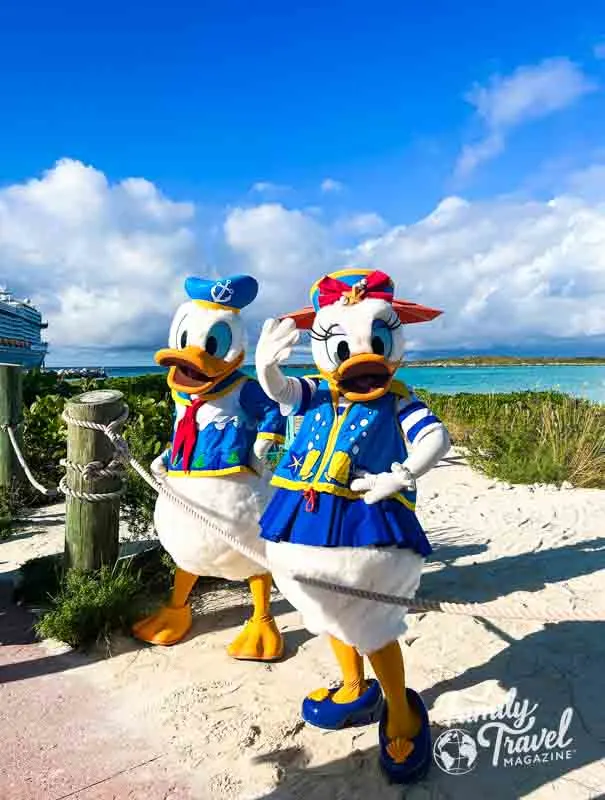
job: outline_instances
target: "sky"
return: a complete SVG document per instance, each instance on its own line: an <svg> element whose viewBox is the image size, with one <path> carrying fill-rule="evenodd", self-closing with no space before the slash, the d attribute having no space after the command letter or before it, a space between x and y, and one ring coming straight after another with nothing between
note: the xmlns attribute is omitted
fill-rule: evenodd
<svg viewBox="0 0 605 800"><path fill-rule="evenodd" d="M49 322L50 365L150 364L154 350L165 343L172 313L184 298L183 278L191 274L217 277L245 271L260 279L259 297L247 311L252 340L263 319L305 305L311 282L333 268L358 265L383 269L395 278L398 296L444 309L439 320L407 330L409 352L417 354L472 352L547 354L605 354L605 14L601 2L431 2L239 2L53 2L23 0L0 6L0 285L33 299Z"/></svg>

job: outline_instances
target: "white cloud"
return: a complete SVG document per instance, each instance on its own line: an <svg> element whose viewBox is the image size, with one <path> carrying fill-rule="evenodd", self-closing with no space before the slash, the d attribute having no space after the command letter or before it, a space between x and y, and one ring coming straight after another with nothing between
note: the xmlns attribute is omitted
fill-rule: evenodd
<svg viewBox="0 0 605 800"><path fill-rule="evenodd" d="M298 210L289 210L278 204L264 204L250 209L235 208L228 216L225 222L225 236L227 243L239 257L243 267L259 280L261 288L256 307L257 314L270 314L288 311L283 305L289 301L297 304L306 303L308 290L317 273L329 269L336 261L337 256L331 248L327 231L313 216Z"/></svg>
<svg viewBox="0 0 605 800"><path fill-rule="evenodd" d="M323 193L338 193L344 189L344 184L339 181L332 178L326 178L321 182L320 188Z"/></svg>
<svg viewBox="0 0 605 800"><path fill-rule="evenodd" d="M101 172L74 161L62 161L41 178L0 190L0 282L19 294L31 296L50 320L49 333L55 354L62 348L97 348L98 355L88 359L103 363L107 352L150 351L164 342L171 314L183 298L182 280L185 275L248 271L258 278L262 290L248 313L253 331L265 316L281 314L308 303L308 291L314 280L331 269L358 264L383 269L395 278L398 296L444 309L444 315L434 322L408 328L411 349L497 348L502 352L531 342L538 351L541 343L576 341L579 348L594 342L605 343L605 199L599 189L605 166L599 164L569 177L566 190L548 202L525 202L510 198L474 203L459 197L447 197L429 215L413 224L363 232L354 247L340 251L336 229L313 214L271 202L227 212L221 234L224 250L213 270L201 262L193 205L171 201L145 180L131 179L111 184Z"/></svg>
<svg viewBox="0 0 605 800"><path fill-rule="evenodd" d="M238 212L227 221L228 239L243 260L260 278L264 287L258 311L272 315L305 305L310 284L328 269L356 264L383 269L395 278L398 296L444 309L444 315L432 323L409 327L411 349L497 348L503 351L527 345L570 340L588 343L591 336L605 342L605 204L594 204L570 193L543 203L501 199L475 204L456 197L446 198L431 214L412 225L394 227L344 253L331 250L326 230L304 214L273 206Z"/></svg>
<svg viewBox="0 0 605 800"><path fill-rule="evenodd" d="M579 171L572 173L567 182L571 193L580 195L586 199L594 202L605 201L605 165L601 164L593 164Z"/></svg>
<svg viewBox="0 0 605 800"><path fill-rule="evenodd" d="M475 205L456 199L448 200L427 217L412 226L393 228L380 239L361 245L355 255L356 260L381 268L395 276L401 293L414 300L444 309L446 313L439 321L409 332L426 346L447 347L517 347L536 340L579 339L589 336L605 337L605 206L592 206L579 198L562 196L545 203L500 200Z"/></svg>
<svg viewBox="0 0 605 800"><path fill-rule="evenodd" d="M193 204L171 202L149 181L133 178L111 185L102 172L76 161L62 160L40 178L0 190L0 280L16 294L30 296L40 307L49 321L49 336L53 348L147 348L162 341L175 299L182 291L182 278L196 262L196 241L191 226L194 214Z"/></svg>
<svg viewBox="0 0 605 800"><path fill-rule="evenodd" d="M335 229L337 233L349 234L355 236L360 236L376 234L382 232L388 227L386 222L381 216L374 212L367 212L349 215L338 220L335 224Z"/></svg>
<svg viewBox="0 0 605 800"><path fill-rule="evenodd" d="M261 194L279 194L288 191L290 187L266 181L260 181L253 184L251 188L251 192Z"/></svg>
<svg viewBox="0 0 605 800"><path fill-rule="evenodd" d="M476 116L485 129L485 134L479 141L464 148L458 161L457 170L459 175L468 174L480 164L498 155L504 148L507 135L515 128L528 122L544 117L568 107L584 95L595 90L597 86L582 71L578 65L565 58L546 59L539 64L520 67L508 76L493 76L487 86L475 85L465 98L475 108Z"/></svg>

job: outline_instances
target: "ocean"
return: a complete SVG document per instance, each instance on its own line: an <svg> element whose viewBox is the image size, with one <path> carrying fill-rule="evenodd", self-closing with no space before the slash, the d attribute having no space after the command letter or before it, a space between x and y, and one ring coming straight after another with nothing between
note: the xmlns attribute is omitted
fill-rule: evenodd
<svg viewBox="0 0 605 800"><path fill-rule="evenodd" d="M585 398L596 402L605 403L605 365L551 365L537 366L524 366L404 367L398 371L398 377L411 386L439 393L503 393L528 390L535 391L556 390L573 396ZM163 368L155 366L115 367L105 369L109 377L126 377L165 372ZM291 366L288 370L289 374L300 375L313 371Z"/></svg>

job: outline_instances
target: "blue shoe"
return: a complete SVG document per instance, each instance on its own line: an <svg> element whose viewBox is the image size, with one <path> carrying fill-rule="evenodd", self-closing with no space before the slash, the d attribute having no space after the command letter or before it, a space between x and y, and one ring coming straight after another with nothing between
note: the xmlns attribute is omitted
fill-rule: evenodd
<svg viewBox="0 0 605 800"><path fill-rule="evenodd" d="M414 749L404 762L398 763L391 758L387 751L389 741L386 735L387 713L387 707L385 703L380 721L379 730L380 764L383 772L390 783L403 784L415 783L425 777L431 764L432 754L432 744L427 710L419 694L411 689L406 689L407 697L411 707L418 712L421 718L421 730L412 740Z"/></svg>
<svg viewBox="0 0 605 800"><path fill-rule="evenodd" d="M383 697L381 688L377 680L372 679L367 681L368 687L361 697L351 703L334 703L331 698L337 689L330 690L328 697L319 701L306 697L302 705L302 716L305 722L323 729L336 730L348 727L370 724L379 721L383 706Z"/></svg>

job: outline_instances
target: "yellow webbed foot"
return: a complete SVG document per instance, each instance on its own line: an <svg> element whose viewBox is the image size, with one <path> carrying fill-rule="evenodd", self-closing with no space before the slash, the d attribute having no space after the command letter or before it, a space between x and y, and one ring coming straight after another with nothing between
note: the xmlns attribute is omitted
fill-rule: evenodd
<svg viewBox="0 0 605 800"><path fill-rule="evenodd" d="M140 621L133 626L132 633L138 639L148 643L165 646L169 646L177 643L183 639L191 627L192 621L192 614L190 605L184 605L180 607L163 607L155 614Z"/></svg>
<svg viewBox="0 0 605 800"><path fill-rule="evenodd" d="M240 660L273 661L279 660L283 656L284 646L282 637L272 617L265 617L258 620L252 619L247 622L242 631L228 648L228 654L232 657Z"/></svg>
<svg viewBox="0 0 605 800"><path fill-rule="evenodd" d="M321 688L311 692L307 696L308 699L317 702L322 702L330 696L330 691L326 688Z"/></svg>
<svg viewBox="0 0 605 800"><path fill-rule="evenodd" d="M386 748L386 750L391 759L397 764L404 763L413 751L414 749L414 743L408 739L401 737L396 737L389 742Z"/></svg>

